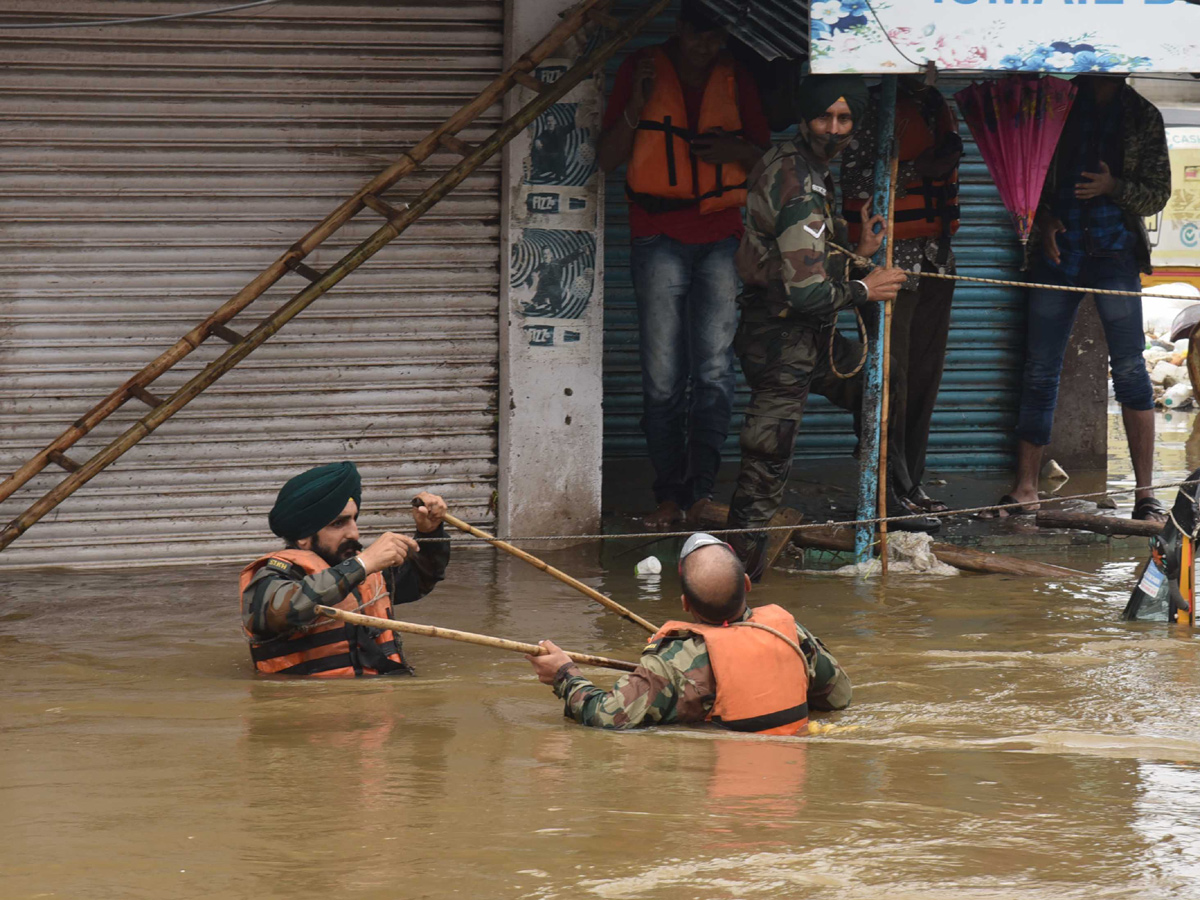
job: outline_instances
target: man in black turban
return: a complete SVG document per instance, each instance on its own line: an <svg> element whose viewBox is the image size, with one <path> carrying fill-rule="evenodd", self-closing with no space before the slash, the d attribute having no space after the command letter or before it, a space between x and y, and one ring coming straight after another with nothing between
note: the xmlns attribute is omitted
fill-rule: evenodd
<svg viewBox="0 0 1200 900"><path fill-rule="evenodd" d="M362 496L361 479L356 466L348 461L313 468L289 480L279 492L268 519L272 531L285 540L285 549L261 557L243 570L240 581L243 626L256 668L261 673L341 677L412 673L395 633L317 617L314 606L327 605L382 618L392 618L392 604L412 602L426 595L444 575L450 551L442 523L447 504L438 496L422 492L413 511L418 537L385 532L365 549L360 542L357 522Z"/></svg>
<svg viewBox="0 0 1200 900"><path fill-rule="evenodd" d="M819 393L841 408L858 412L863 399L863 346L841 336L836 327L839 311L894 299L906 276L902 269L851 265L846 256L836 254L829 243L849 247L846 223L835 212L835 188L828 164L851 142L855 121L866 112L867 93L862 78L849 76L809 76L801 84L793 106L799 118L796 136L770 150L750 174L745 233L735 259L744 287L739 300L741 317L734 345L751 392L740 438L742 456L738 480L730 505L728 527L737 529L765 526L777 512L785 489L802 416L810 392ZM764 533L734 535L731 541L755 581L763 569ZM881 246L884 222L879 215L867 218L855 252L869 258ZM935 530L939 520L926 517L895 524L897 528ZM903 415L903 392L893 380L891 422ZM904 466L903 452L888 455L890 466Z"/></svg>

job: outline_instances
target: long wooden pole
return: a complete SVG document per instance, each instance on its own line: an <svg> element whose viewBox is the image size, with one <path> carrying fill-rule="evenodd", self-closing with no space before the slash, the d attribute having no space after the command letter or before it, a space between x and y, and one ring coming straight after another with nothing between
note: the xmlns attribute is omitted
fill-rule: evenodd
<svg viewBox="0 0 1200 900"><path fill-rule="evenodd" d="M502 125L489 139L479 145L395 217L324 272L319 278L262 321L256 328L214 360L160 405L63 480L0 531L0 550L7 546L71 494L171 417L311 304L390 242L565 94L580 83L666 7L669 0L656 0L624 22L619 29Z"/></svg>
<svg viewBox="0 0 1200 900"><path fill-rule="evenodd" d="M548 651L539 645L515 641L462 631L364 615L318 604L316 611L321 615L354 624L468 643L536 656L545 655ZM588 654L564 651L569 658L580 664L632 672L638 667L635 663Z"/></svg>
<svg viewBox="0 0 1200 900"><path fill-rule="evenodd" d="M615 613L653 633L659 631L656 626L610 598L515 546L483 531L446 512L443 516L444 521L462 531L487 542L500 549L530 564L582 593ZM413 500L414 505L418 505L421 501Z"/></svg>
<svg viewBox="0 0 1200 900"><path fill-rule="evenodd" d="M880 419L879 446L880 450L878 500L879 518L878 529L880 552L881 574L886 575L888 568L888 533L887 512L888 446L890 403L890 350L893 301L888 299L883 305L882 318L883 338ZM886 218L887 236L885 240L885 266L889 268L893 265L894 253L894 242L892 238L896 184L898 169L898 145L891 155Z"/></svg>

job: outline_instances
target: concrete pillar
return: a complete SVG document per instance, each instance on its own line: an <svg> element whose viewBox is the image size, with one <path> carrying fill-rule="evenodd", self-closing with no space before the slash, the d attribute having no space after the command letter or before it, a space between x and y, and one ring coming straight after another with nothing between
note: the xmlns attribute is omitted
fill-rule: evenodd
<svg viewBox="0 0 1200 900"><path fill-rule="evenodd" d="M500 535L595 532L599 527L601 495L603 300L603 181L595 163L595 142L598 137L603 99L603 73L579 85L507 146L503 156L501 235L499 454L497 525ZM554 26L560 12L572 5L566 0L509 0L506 11L505 65L509 65ZM574 62L583 49L578 35L533 73L539 80L552 82ZM505 115L511 115L534 95L518 86L505 99Z"/></svg>
<svg viewBox="0 0 1200 900"><path fill-rule="evenodd" d="M1055 459L1069 474L1082 471L1106 471L1108 454L1107 438L1108 418L1108 364L1107 347L1093 297L1090 293L1082 300L1066 352L1060 384L1051 443L1045 450L1044 460Z"/></svg>

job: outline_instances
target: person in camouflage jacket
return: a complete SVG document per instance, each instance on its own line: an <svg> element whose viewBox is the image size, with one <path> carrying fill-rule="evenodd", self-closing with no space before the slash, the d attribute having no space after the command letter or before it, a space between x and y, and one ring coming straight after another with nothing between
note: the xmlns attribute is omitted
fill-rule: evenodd
<svg viewBox="0 0 1200 900"><path fill-rule="evenodd" d="M842 408L857 412L861 408L864 374L852 375L863 356L863 346L842 337L835 328L839 310L895 298L907 277L901 268L851 268L847 256L833 252L831 242L847 248L849 230L836 212L835 187L828 165L851 140L855 119L865 116L867 93L861 78L848 76L807 77L798 102L800 122L796 136L769 151L750 175L746 231L735 259L745 287L739 299L742 317L733 343L752 393L741 433L742 461L727 520L730 529L765 525L779 508L788 477L794 446L808 394L814 390ZM765 534L735 535L733 542L754 581L762 575ZM870 257L880 248L885 230L882 216L866 218L856 253L861 257ZM912 488L902 451L889 456L890 482L905 493ZM893 367L891 423L904 417L902 368ZM902 523L909 529L935 530L939 520L925 517Z"/></svg>
<svg viewBox="0 0 1200 900"><path fill-rule="evenodd" d="M582 674L576 664L551 641L540 642L550 653L540 656L527 656L542 682L553 687L554 693L564 701L564 715L582 724L609 729L632 729L640 726L701 723L709 720L717 695L717 685L704 637L688 631L673 631L647 644L636 670L619 678L610 690L603 690ZM718 612L710 623L731 625L748 620L752 612L744 601L751 584L730 546L709 535L697 534L688 540L679 567L684 585L683 607L697 623L707 623L700 611L731 606L727 620ZM797 622L796 640L803 652L808 673L807 707L823 711L844 709L851 702L852 688L848 674L818 638ZM729 554L732 579L713 572L711 554ZM699 547L689 559L689 544Z"/></svg>

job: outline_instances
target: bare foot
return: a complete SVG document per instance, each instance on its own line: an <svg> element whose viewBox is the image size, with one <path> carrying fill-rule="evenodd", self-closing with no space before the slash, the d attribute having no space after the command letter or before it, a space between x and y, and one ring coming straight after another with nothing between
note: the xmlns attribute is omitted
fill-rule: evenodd
<svg viewBox="0 0 1200 900"><path fill-rule="evenodd" d="M704 525L712 525L714 518L711 512L712 502L711 498L701 498L693 503L689 508L686 515L686 523L688 527L695 528Z"/></svg>
<svg viewBox="0 0 1200 900"><path fill-rule="evenodd" d="M652 530L664 530L674 525L683 523L685 517L678 504L671 500L663 500L658 506L655 511L643 518L643 525Z"/></svg>

